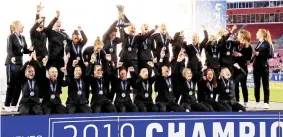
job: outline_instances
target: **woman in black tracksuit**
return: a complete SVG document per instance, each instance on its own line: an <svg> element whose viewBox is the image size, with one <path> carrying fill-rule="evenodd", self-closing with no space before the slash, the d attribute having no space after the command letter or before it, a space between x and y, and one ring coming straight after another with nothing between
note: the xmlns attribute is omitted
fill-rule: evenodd
<svg viewBox="0 0 283 137"><path fill-rule="evenodd" d="M264 108L268 109L269 107L269 98L270 94L269 83L269 66L268 59L272 58L274 53L273 52L274 49L270 33L268 30L263 29L259 29L256 35L259 42L255 49L255 50L253 53L253 73L255 86L254 91L255 98L257 103L257 108L259 107L260 97L260 84L261 84L260 80L262 79L262 82L264 94Z"/></svg>
<svg viewBox="0 0 283 137"><path fill-rule="evenodd" d="M66 51L66 55L70 58L68 58L67 66L65 67L69 68L72 67L73 60L78 60L78 65L82 68L83 72L85 72L86 66L85 67L84 62L82 56L82 50L85 45L87 42L88 41L86 36L84 32L80 26L79 25L78 30L74 30L74 31L72 35L72 41L70 41L67 43L65 51ZM79 38L79 32L81 33L82 39Z"/></svg>
<svg viewBox="0 0 283 137"><path fill-rule="evenodd" d="M43 67L44 66L41 72L41 73L45 74L43 75L44 77L42 82L42 86L44 86L40 89L44 89L43 94L43 95L42 107L44 114L63 114L67 113L66 110L66 108L62 103L60 96L62 93L62 87L66 87L67 85L66 80L66 76L64 76L63 80L59 79L57 79L58 75L58 71L56 67L50 67L48 71L49 78L46 78L46 66L45 68L46 62L44 62L45 59L43 59ZM67 70L63 70L64 74L65 72Z"/></svg>
<svg viewBox="0 0 283 137"><path fill-rule="evenodd" d="M151 35L157 30L158 26L155 26L155 29L150 30L152 31L147 30L149 29L147 24L143 24L141 28L142 32L141 36L143 37L141 43L139 43L138 50L138 71L139 73L142 68L147 68L149 72L149 74L150 76L152 71L151 68L147 63L150 61L154 61L153 60L154 57L152 53L154 52L154 40L152 36Z"/></svg>
<svg viewBox="0 0 283 137"><path fill-rule="evenodd" d="M158 60L162 59L161 58L160 54L161 54L162 50L163 51L165 52L165 56L163 58L163 62L165 65L169 67L170 64L169 60L170 56L169 48L169 44L172 43L172 39L167 31L167 26L165 24L161 24L160 29L160 33L156 33L152 35L153 38L155 42L154 55L157 59Z"/></svg>
<svg viewBox="0 0 283 137"><path fill-rule="evenodd" d="M176 103L176 101L175 101L178 96L174 96L179 93L175 90L179 88L173 88L178 86L177 76L175 71L172 72L172 75L169 75L169 68L164 64L162 64L160 68L161 72L162 75L157 77L155 84L155 90L157 94L157 99L156 97L157 105L159 108L160 112L168 112L166 111L172 112L170 111L178 112L182 112L186 111L183 107Z"/></svg>
<svg viewBox="0 0 283 137"><path fill-rule="evenodd" d="M7 55L5 63L6 67L7 81L7 86L6 97L4 107L5 111L9 111L10 106L14 107L17 105L21 91L21 84L17 81L19 74L21 67L22 69L23 61L23 54L28 54L32 51L27 48L27 44L25 38L21 33L23 32L23 26L20 21L15 21L10 27L12 33L9 36L7 42ZM15 111L17 110L13 110L11 111Z"/></svg>
<svg viewBox="0 0 283 137"><path fill-rule="evenodd" d="M235 83L237 83L242 79L243 79L245 75L246 75L244 70L237 64L234 64L235 69L236 69L241 72L240 74L235 77L232 77L232 75L229 69L227 68L223 68L221 71L221 75L219 80L218 83L219 86L217 95L216 96L216 100L218 100L218 102L222 104L226 111L233 111L237 112L240 110L244 112L246 111L245 107L240 104L236 101L235 94Z"/></svg>
<svg viewBox="0 0 283 137"><path fill-rule="evenodd" d="M223 30L219 30L219 31L217 34L216 38L211 41L210 41L207 43L205 48L206 52L206 64L208 68L213 68L213 69L215 73L216 79L217 77L218 79L221 66L221 61L222 63L224 58L225 60L228 52L228 56L230 56L231 61L232 59L232 58L231 54L232 50L230 46L229 49L225 48L227 44L227 41L231 34L237 27L235 26L233 26L232 30L228 33L226 34L225 35ZM225 55L225 57L223 58L221 57Z"/></svg>
<svg viewBox="0 0 283 137"><path fill-rule="evenodd" d="M91 109L88 105L88 102L86 97L85 88L85 83L82 77L82 71L81 67L77 65L79 61L75 60L73 62L73 67L70 69L69 70L68 75L72 75L73 76L68 76L66 80L67 80L68 88L68 97L66 103L66 107L67 111L69 114L78 113L91 113Z"/></svg>
<svg viewBox="0 0 283 137"><path fill-rule="evenodd" d="M180 84L179 89L181 93L180 97L178 97L178 104L179 104L185 108L186 110L198 112L200 111L202 112L206 112L210 110L204 105L200 103L198 103L197 99L197 95L196 90L195 83L192 79L193 75L191 69L187 68L181 69L180 64L181 66L181 62L177 62L174 72L175 70L178 75L178 83ZM180 59L179 61L181 61Z"/></svg>
<svg viewBox="0 0 283 137"><path fill-rule="evenodd" d="M114 21L106 32L104 33L102 41L103 41L104 45L103 50L107 53L105 54L109 54L111 55L111 59L114 63L116 67L118 59L117 54L117 45L124 41L124 31L123 29L119 29L120 37L115 36L117 35L117 30L116 25L117 27L118 20L117 20L115 21Z"/></svg>
<svg viewBox="0 0 283 137"><path fill-rule="evenodd" d="M234 53L233 52L234 59L233 59L235 64L236 62L245 72L244 78L239 81L236 83L235 84L235 91L236 101L239 102L239 84L240 82L243 96L244 102L244 106L247 107L248 99L248 92L247 83L248 67L248 63L251 59L252 53L252 48L250 44L251 35L250 32L249 32L245 30L241 30L238 34L238 41L236 41L234 42L235 46ZM235 77L236 77L241 74L241 70L240 72L237 68L234 72Z"/></svg>
<svg viewBox="0 0 283 137"><path fill-rule="evenodd" d="M204 39L200 42L198 34L194 34L192 40L192 44L189 44L186 48L186 53L188 56L188 63L187 67L191 69L193 74L193 76L192 80L197 83L201 80L203 74L202 73L202 67L203 69L202 63L200 59L202 52L205 47L206 44L208 40L208 34L204 26L202 26L204 34Z"/></svg>
<svg viewBox="0 0 283 137"><path fill-rule="evenodd" d="M116 108L115 107L112 103L110 98L110 81L111 79L109 74L107 70L108 67L111 67L111 62L110 58L106 58L106 63L107 67L104 69L107 71L104 71L102 66L100 65L96 65L94 58L93 59L93 56L87 69L87 73L91 75L92 77L90 81L92 97L91 102L91 106L92 110L94 113L107 112L116 112Z"/></svg>
<svg viewBox="0 0 283 137"><path fill-rule="evenodd" d="M100 39L101 38L97 37L94 43L94 45L86 48L85 49L83 52L83 58L85 66L88 67L89 64L91 64L90 60L93 58L96 65L101 65L104 71L108 71L107 70L112 67L109 67L108 65L108 61L106 59L106 54L104 50L102 50L104 45ZM94 71L86 71L85 76L84 74L85 87L86 87L85 89L87 100L89 100L90 90L89 90L91 79L92 81L92 72ZM113 63L112 66L114 65Z"/></svg>
<svg viewBox="0 0 283 137"><path fill-rule="evenodd" d="M173 57L170 63L171 67L171 71L172 70L174 69L177 62L178 56L180 52L183 48L184 51L186 48L186 42L184 40L184 36L183 31L179 32L176 32L174 36L174 39L172 41L172 47ZM185 65L185 60L183 60L182 63L182 65L186 66Z"/></svg>
<svg viewBox="0 0 283 137"><path fill-rule="evenodd" d="M216 101L216 95L218 92L218 86L217 79L215 76L214 70L210 68L208 68L204 73L203 79L200 81L200 85L198 91L198 97L199 103L203 103L210 111L215 111L217 112L226 111L225 108L225 107Z"/></svg>
<svg viewBox="0 0 283 137"><path fill-rule="evenodd" d="M42 67L38 61L36 59L35 53L33 52L30 57L29 61L26 62L21 69L19 73L19 79L17 79L17 82L21 84L22 89L22 97L20 101L18 110L21 115L29 115L34 114L39 115L43 114L42 109L42 107L40 105L40 98L43 96L42 91L39 90L40 88L39 80L40 82L42 79L43 78L36 74L39 73L40 73L41 67Z"/></svg>
<svg viewBox="0 0 283 137"><path fill-rule="evenodd" d="M152 62L147 64L152 67L153 70L155 75L151 77L149 75L148 77L148 72L147 68L142 68L140 72L140 76L136 78L135 83L134 89L135 93L136 96L134 101L140 112L158 112L158 108L155 101L153 101L152 96L153 89L152 88L153 83L156 81L156 77L160 74L154 66Z"/></svg>
<svg viewBox="0 0 283 137"><path fill-rule="evenodd" d="M130 88L134 87L134 81L135 77L133 73L135 73L132 67L129 68L129 73L131 73L131 78L127 78L127 71L125 68L121 67L118 68L117 69L118 77L116 77L111 80L112 86L111 91L114 95L112 102L115 105L118 112L138 112L138 108L137 107L133 102L132 97L133 99L132 89Z"/></svg>

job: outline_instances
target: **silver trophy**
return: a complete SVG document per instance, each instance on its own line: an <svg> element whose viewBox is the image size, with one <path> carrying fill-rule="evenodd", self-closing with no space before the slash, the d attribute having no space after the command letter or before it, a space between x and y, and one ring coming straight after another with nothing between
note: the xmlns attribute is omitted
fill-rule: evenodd
<svg viewBox="0 0 283 137"><path fill-rule="evenodd" d="M118 7L119 16L123 17L118 21L118 27L124 27L125 26L124 15L124 6L122 5L116 5L117 9Z"/></svg>

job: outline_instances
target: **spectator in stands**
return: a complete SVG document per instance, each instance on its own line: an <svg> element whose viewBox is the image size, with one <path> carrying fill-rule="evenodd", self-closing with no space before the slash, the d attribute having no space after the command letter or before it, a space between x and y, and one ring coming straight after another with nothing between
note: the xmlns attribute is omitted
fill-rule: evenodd
<svg viewBox="0 0 283 137"><path fill-rule="evenodd" d="M267 30L263 29L259 29L256 35L256 36L259 41L259 42L255 49L253 53L253 73L255 86L254 91L254 93L256 100L257 103L256 108L259 108L260 96L260 89L261 79L262 81L264 93L264 108L268 109L269 107L269 98L270 94L269 83L269 68L268 59L272 58L273 56L273 50L274 50L271 38L270 32Z"/></svg>

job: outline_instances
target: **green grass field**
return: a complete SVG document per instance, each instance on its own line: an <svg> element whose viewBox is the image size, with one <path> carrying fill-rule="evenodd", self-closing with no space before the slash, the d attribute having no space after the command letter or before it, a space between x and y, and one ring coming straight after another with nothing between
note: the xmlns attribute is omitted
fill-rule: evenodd
<svg viewBox="0 0 283 137"><path fill-rule="evenodd" d="M283 82L279 83L270 83L270 91L271 89L270 98L270 102L283 102ZM255 100L254 95L254 90L253 88L249 88L248 90L249 94L249 100L253 101ZM63 94L61 94L61 98L63 102L64 104L67 98L67 88L63 88ZM263 92L261 88L261 96L260 94L261 100L263 100ZM242 93L240 93L240 97L242 101Z"/></svg>

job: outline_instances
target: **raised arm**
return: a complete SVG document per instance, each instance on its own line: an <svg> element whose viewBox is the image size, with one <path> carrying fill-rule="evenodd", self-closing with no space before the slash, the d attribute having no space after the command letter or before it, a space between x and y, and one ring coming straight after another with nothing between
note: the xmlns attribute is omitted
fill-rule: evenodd
<svg viewBox="0 0 283 137"><path fill-rule="evenodd" d="M81 27L82 26L78 26L78 32L79 30L82 37L81 44L82 47L86 44L88 40L84 32Z"/></svg>
<svg viewBox="0 0 283 137"><path fill-rule="evenodd" d="M206 43L208 42L208 33L204 26L202 26L203 28L204 34L204 38L200 44L200 48L204 48Z"/></svg>
<svg viewBox="0 0 283 137"><path fill-rule="evenodd" d="M48 33L49 32L53 29L54 24L56 23L60 16L60 11L56 11L56 16L49 24L46 29Z"/></svg>
<svg viewBox="0 0 283 137"><path fill-rule="evenodd" d="M115 20L104 34L103 37L103 42L104 42L109 39L109 36L112 31L116 28L118 21L117 19L116 22Z"/></svg>
<svg viewBox="0 0 283 137"><path fill-rule="evenodd" d="M43 21L42 17L41 19L36 20L35 24L33 26L30 31L30 35L32 37L30 38L35 37L36 31L36 30L40 25Z"/></svg>

